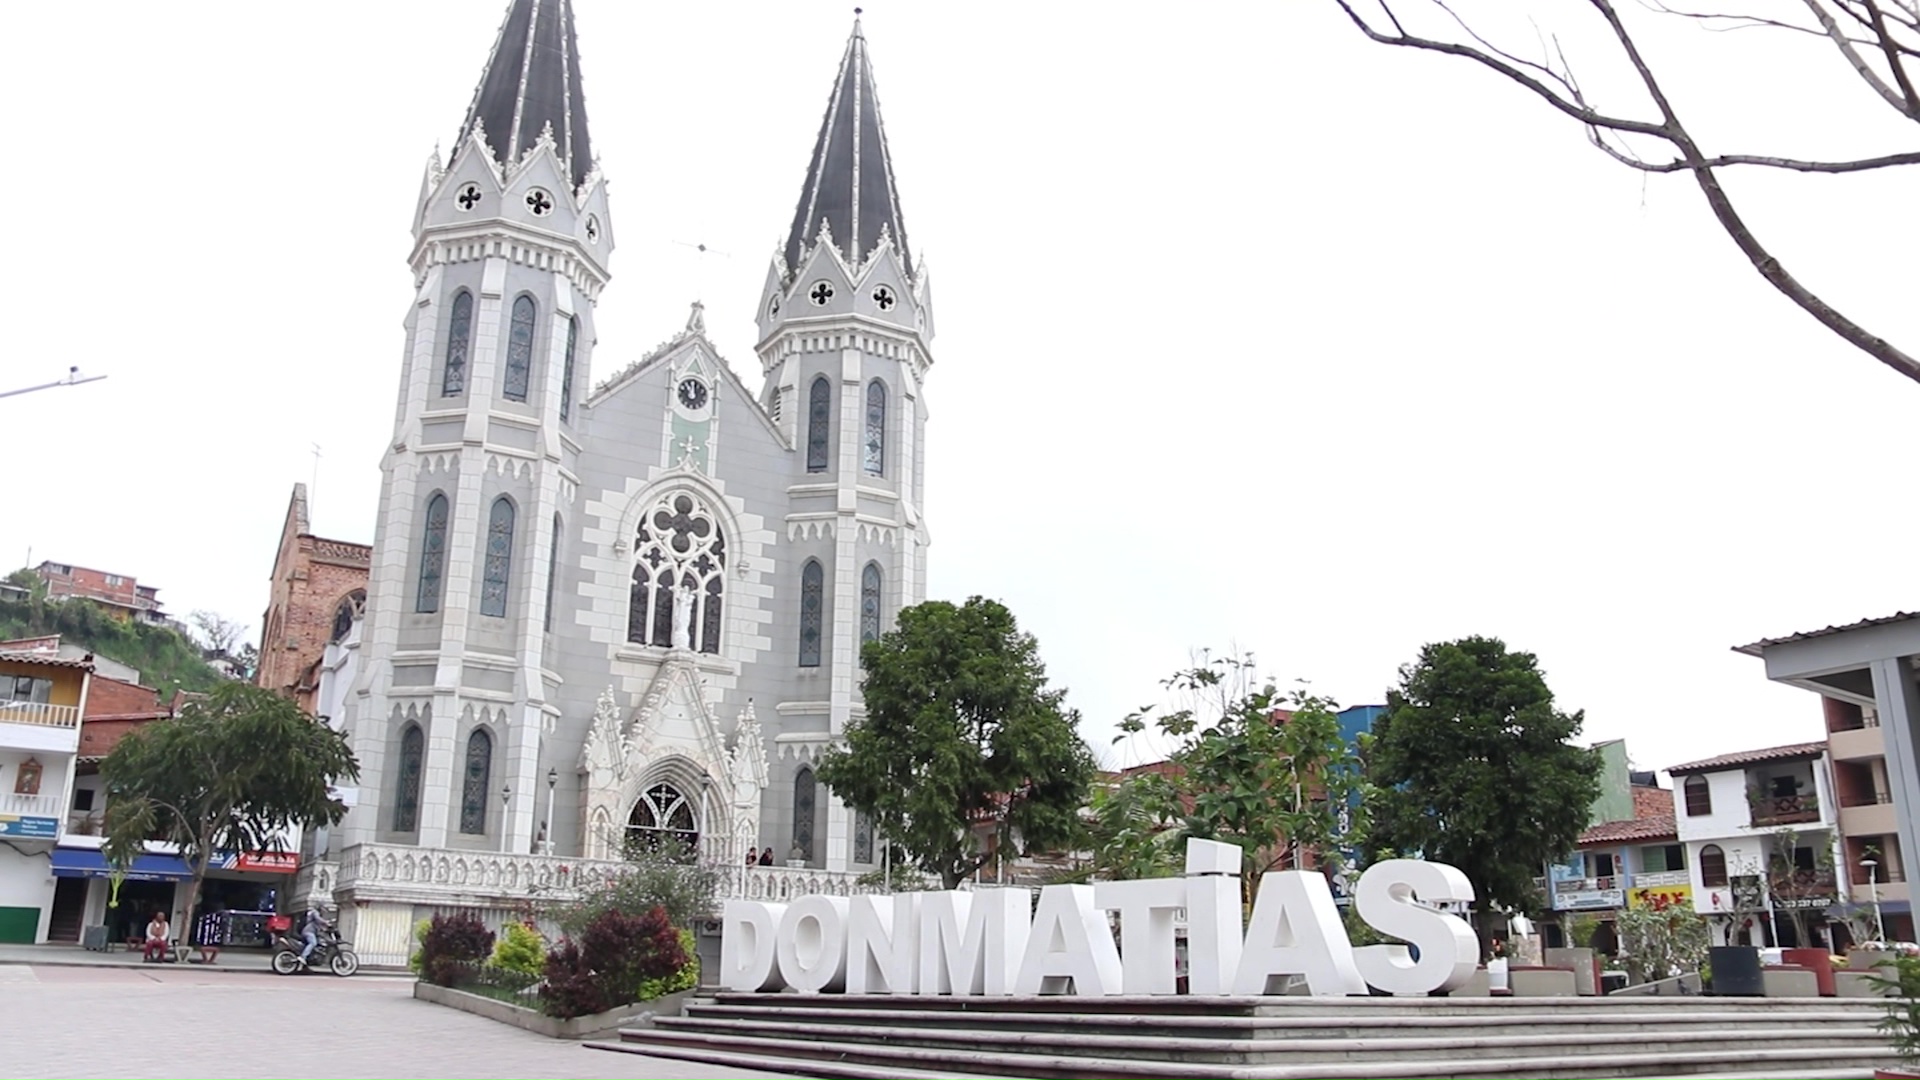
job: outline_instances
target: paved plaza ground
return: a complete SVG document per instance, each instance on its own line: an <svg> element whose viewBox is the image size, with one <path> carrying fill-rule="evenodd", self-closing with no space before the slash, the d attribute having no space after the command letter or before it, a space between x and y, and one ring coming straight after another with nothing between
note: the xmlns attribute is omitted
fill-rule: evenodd
<svg viewBox="0 0 1920 1080"><path fill-rule="evenodd" d="M0 963L0 1008L9 1032L0 1075L17 1077L400 1078L640 1078L670 1080L769 1077L773 1074L584 1049L576 1043L552 1040L458 1011L413 1000L406 979L258 974L165 966L77 966Z"/></svg>

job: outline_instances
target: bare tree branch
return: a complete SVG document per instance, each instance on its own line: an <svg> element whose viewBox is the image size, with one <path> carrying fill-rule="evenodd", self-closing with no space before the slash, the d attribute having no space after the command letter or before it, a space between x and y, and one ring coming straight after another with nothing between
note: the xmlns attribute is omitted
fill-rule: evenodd
<svg viewBox="0 0 1920 1080"><path fill-rule="evenodd" d="M1906 114L1911 118L1920 120L1920 95L1916 95L1915 88L1906 70L1900 49L1893 40L1883 12L1877 3L1868 3L1872 27L1880 42L1883 54L1903 94Z"/></svg>
<svg viewBox="0 0 1920 1080"><path fill-rule="evenodd" d="M1364 36L1378 43L1462 57L1499 73L1587 127L1590 142L1617 161L1648 173L1690 172L1718 222L1766 282L1844 340L1915 382L1920 382L1920 361L1841 314L1794 277L1752 232L1720 182L1716 169L1738 165L1760 166L1806 172L1843 173L1920 163L1920 151L1852 161L1822 162L1756 155L1707 156L1683 123L1670 99L1610 0L1587 0L1603 18L1660 115L1658 123L1604 114L1587 103L1562 54L1562 72L1519 59L1488 44L1440 0L1430 1L1456 19L1479 46L1408 35L1388 0L1375 0L1394 30L1381 30L1356 12L1350 0L1334 0ZM1902 113L1920 119L1909 107L1920 103L1912 94L1896 54L1888 54L1905 96L1885 83L1858 52L1820 0L1804 0L1830 38L1868 82ZM1670 144L1679 156L1673 163L1651 163L1607 143L1606 132L1654 136ZM1882 20L1874 30L1884 51L1891 32ZM1879 13L1878 0L1863 0L1870 13ZM1566 90L1563 96L1549 82Z"/></svg>
<svg viewBox="0 0 1920 1080"><path fill-rule="evenodd" d="M1911 115L1906 101L1875 72L1855 48L1851 40L1826 8L1817 0L1803 0L1831 40L1860 77L1864 81L1893 108L1905 115Z"/></svg>
<svg viewBox="0 0 1920 1080"><path fill-rule="evenodd" d="M1858 172L1889 167L1920 164L1920 151L1910 151L1871 158L1837 162L1811 161L1776 157L1739 154L1714 156L1695 163L1679 160L1663 163L1651 163L1640 159L1614 154L1616 159L1634 168L1649 172L1670 173L1699 168L1716 168L1739 165L1762 166L1802 172L1835 174Z"/></svg>

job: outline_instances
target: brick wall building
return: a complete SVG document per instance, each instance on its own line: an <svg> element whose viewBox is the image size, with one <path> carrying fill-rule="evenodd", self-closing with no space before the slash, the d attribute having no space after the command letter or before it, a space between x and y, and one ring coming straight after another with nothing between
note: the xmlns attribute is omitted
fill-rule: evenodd
<svg viewBox="0 0 1920 1080"><path fill-rule="evenodd" d="M34 571L46 583L49 599L62 599L76 597L91 600L124 617L153 622L166 621L157 596L157 587L139 585L134 577L44 560Z"/></svg>
<svg viewBox="0 0 1920 1080"><path fill-rule="evenodd" d="M354 616L364 605L372 555L370 546L316 537L310 532L306 485L294 485L272 573L270 601L265 612L256 684L288 695L309 711L313 709L317 667L328 643L345 634Z"/></svg>

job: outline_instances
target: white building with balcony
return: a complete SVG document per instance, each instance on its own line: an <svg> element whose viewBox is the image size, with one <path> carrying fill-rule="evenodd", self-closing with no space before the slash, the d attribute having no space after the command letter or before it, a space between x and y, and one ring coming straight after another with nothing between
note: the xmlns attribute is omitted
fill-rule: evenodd
<svg viewBox="0 0 1920 1080"><path fill-rule="evenodd" d="M1840 896L1834 869L1839 859L1838 812L1826 742L1813 742L1732 753L1672 767L1677 837L1685 847L1695 909L1713 923L1716 944L1800 945L1789 913L1797 911L1816 936Z"/></svg>
<svg viewBox="0 0 1920 1080"><path fill-rule="evenodd" d="M0 943L34 943L46 940L56 887L51 868L52 852L62 837L74 779L83 713L93 669L92 657L69 659L38 652L0 652Z"/></svg>

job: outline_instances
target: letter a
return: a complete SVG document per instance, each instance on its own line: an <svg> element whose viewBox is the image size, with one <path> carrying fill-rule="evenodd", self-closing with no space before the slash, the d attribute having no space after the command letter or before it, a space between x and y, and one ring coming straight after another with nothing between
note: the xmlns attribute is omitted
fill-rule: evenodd
<svg viewBox="0 0 1920 1080"><path fill-rule="evenodd" d="M1298 974L1305 976L1312 996L1366 995L1366 985L1355 965L1352 949L1324 876L1304 871L1282 871L1263 874L1233 990L1240 995L1260 995L1285 989L1269 987L1273 977Z"/></svg>

